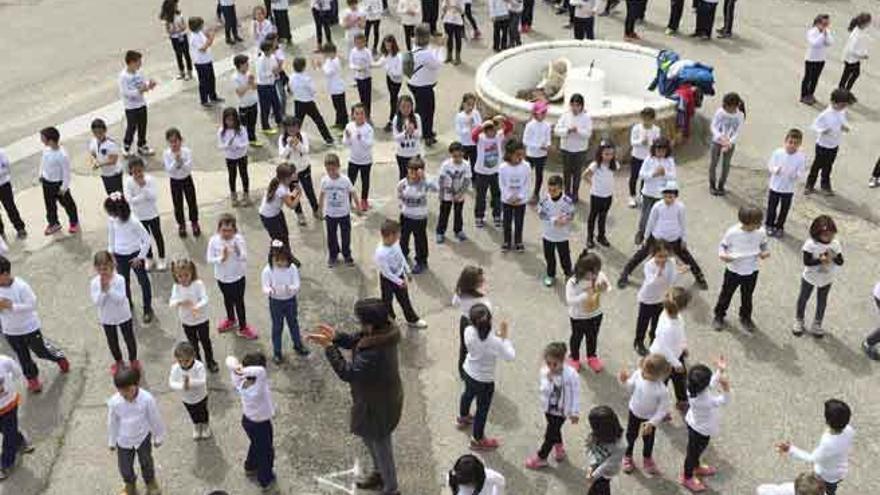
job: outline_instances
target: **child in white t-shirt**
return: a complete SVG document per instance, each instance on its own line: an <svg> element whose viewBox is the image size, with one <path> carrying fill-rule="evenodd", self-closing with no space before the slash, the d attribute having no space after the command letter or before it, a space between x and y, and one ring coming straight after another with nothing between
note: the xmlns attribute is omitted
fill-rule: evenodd
<svg viewBox="0 0 880 495"><path fill-rule="evenodd" d="M120 159L119 146L113 139L107 136L107 125L102 119L94 119L91 124L91 129L93 136L88 145L89 157L92 164L92 168L100 170L101 177L105 191L108 195L115 191L123 191L123 168Z"/></svg>
<svg viewBox="0 0 880 495"><path fill-rule="evenodd" d="M630 172L628 184L629 188L629 199L628 206L631 208L637 208L640 201L640 195L637 191L637 184L640 176L640 172L643 162L651 155L650 151L655 141L661 137L661 129L654 123L656 118L656 113L654 109L650 107L646 107L640 113L641 122L633 125L630 132L631 157L630 164Z"/></svg>
<svg viewBox="0 0 880 495"><path fill-rule="evenodd" d="M321 178L319 189L319 205L326 224L328 256L328 266L332 268L337 265L339 255L341 251L345 264L350 266L354 264L350 248L351 234L351 213L352 207L358 210L358 198L353 185L348 177L340 174L340 159L336 154L330 153L324 157L324 164L326 175Z"/></svg>
<svg viewBox="0 0 880 495"><path fill-rule="evenodd" d="M174 355L176 362L172 365L169 376L169 389L180 393L181 400L188 413L193 424L192 438L195 440L211 438L212 434L209 423L207 376L204 364L197 357L197 351L190 342L179 342L174 349Z"/></svg>
<svg viewBox="0 0 880 495"><path fill-rule="evenodd" d="M794 194L796 181L802 178L805 174L805 155L799 149L804 136L799 129L790 129L786 135L784 146L774 151L768 162L768 168L770 175L767 212L766 213L765 227L768 236L780 238L784 236L784 227Z"/></svg>
<svg viewBox="0 0 880 495"><path fill-rule="evenodd" d="M806 240L802 248L804 269L801 280L799 295L797 301L796 317L792 332L796 336L801 336L806 330L804 319L806 305L815 287L817 292L817 300L815 318L809 331L814 337L819 338L823 337L825 332L822 326L827 300L837 267L843 265L844 261L840 242L835 238L837 230L834 220L829 215L820 215L812 221L809 230L810 238Z"/></svg>
<svg viewBox="0 0 880 495"><path fill-rule="evenodd" d="M189 49L197 74L199 85L199 95L202 106L210 107L225 100L217 96L215 77L213 66L213 57L209 51L214 41L214 35L213 30L204 31L205 21L200 17L189 17L188 24L191 34L189 42Z"/></svg>
<svg viewBox="0 0 880 495"><path fill-rule="evenodd" d="M583 179L590 184L590 207L588 219L587 238L586 249L592 249L596 247L594 240L594 230L598 220L598 237L596 241L604 247L611 247L606 235L606 221L612 202L614 186L614 173L618 168L616 157L616 147L608 141L602 141L598 146L594 160L583 173Z"/></svg>
<svg viewBox="0 0 880 495"><path fill-rule="evenodd" d="M526 148L526 160L535 172L534 189L528 203L534 205L538 203L541 192L544 168L552 138L552 126L545 121L548 105L546 101L538 100L532 106L532 117L524 128L522 140Z"/></svg>

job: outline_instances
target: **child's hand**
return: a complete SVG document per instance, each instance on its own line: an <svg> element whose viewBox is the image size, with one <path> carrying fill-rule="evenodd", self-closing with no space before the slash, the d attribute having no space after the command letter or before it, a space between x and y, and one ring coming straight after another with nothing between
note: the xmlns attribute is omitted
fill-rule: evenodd
<svg viewBox="0 0 880 495"><path fill-rule="evenodd" d="M716 367L721 371L726 371L728 364L727 360L723 355L719 355L715 362Z"/></svg>
<svg viewBox="0 0 880 495"><path fill-rule="evenodd" d="M681 262L677 260L675 262L677 271L679 274L683 274L689 271L690 270L690 266ZM684 248L684 243L682 243L682 247Z"/></svg>
<svg viewBox="0 0 880 495"><path fill-rule="evenodd" d="M323 348L326 348L330 346L335 338L335 329L327 324L319 324L314 332L308 334L307 339L311 342L316 344Z"/></svg>
<svg viewBox="0 0 880 495"><path fill-rule="evenodd" d="M183 386L184 390L189 390L190 388L190 380L188 375L186 376L184 376Z"/></svg>
<svg viewBox="0 0 880 495"><path fill-rule="evenodd" d="M784 442L779 442L775 444L775 448L777 452L781 454L785 454L789 452L791 447L791 443L787 441L782 441Z"/></svg>
<svg viewBox="0 0 880 495"><path fill-rule="evenodd" d="M769 251L764 251L759 254L759 259L763 260L769 258L771 254Z"/></svg>
<svg viewBox="0 0 880 495"><path fill-rule="evenodd" d="M730 262L734 261L735 257L731 255L724 253L726 254L720 254L719 257L720 260L726 263L730 263Z"/></svg>
<svg viewBox="0 0 880 495"><path fill-rule="evenodd" d="M666 172L664 167L662 166L658 166L653 175L654 177L665 176Z"/></svg>
<svg viewBox="0 0 880 495"><path fill-rule="evenodd" d="M161 441L153 439L153 445L156 449L157 448L161 447L162 443Z"/></svg>
<svg viewBox="0 0 880 495"><path fill-rule="evenodd" d="M139 258L135 258L131 260L130 259L129 263L132 268L139 268L144 265L143 264L143 259Z"/></svg>
<svg viewBox="0 0 880 495"><path fill-rule="evenodd" d="M116 450L116 446L109 446L109 450L112 452Z"/></svg>
<svg viewBox="0 0 880 495"><path fill-rule="evenodd" d="M724 376L723 376L719 378L719 385L724 392L727 393L730 391L730 382L728 377Z"/></svg>
<svg viewBox="0 0 880 495"><path fill-rule="evenodd" d="M575 425L579 423L579 417L577 416L570 416L569 419L572 424Z"/></svg>
<svg viewBox="0 0 880 495"><path fill-rule="evenodd" d="M646 437L652 435L654 432L655 428L653 424L647 422L642 424L641 431L641 436Z"/></svg>
<svg viewBox="0 0 880 495"><path fill-rule="evenodd" d="M623 383L627 382L630 377L630 372L626 369L622 369L618 374L618 380L622 383Z"/></svg>
<svg viewBox="0 0 880 495"><path fill-rule="evenodd" d="M509 329L509 325L507 321L503 320L500 324L499 326L498 335L501 339L505 339L508 337Z"/></svg>
<svg viewBox="0 0 880 495"><path fill-rule="evenodd" d="M848 125L845 124L841 126L841 128L842 132L847 133L848 133L852 130L851 129Z"/></svg>
<svg viewBox="0 0 880 495"><path fill-rule="evenodd" d="M685 369L686 368L682 365L680 365L673 368L675 372L679 374L684 373Z"/></svg>

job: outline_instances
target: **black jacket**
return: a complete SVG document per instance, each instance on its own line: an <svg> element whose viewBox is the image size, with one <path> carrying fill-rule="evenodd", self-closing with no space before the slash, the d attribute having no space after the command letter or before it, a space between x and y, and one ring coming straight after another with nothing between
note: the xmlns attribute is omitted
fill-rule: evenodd
<svg viewBox="0 0 880 495"><path fill-rule="evenodd" d="M398 328L394 327L385 333L372 335L358 334L337 334L332 346L328 347L325 352L329 362L338 376L350 385L352 400L350 423L351 432L358 436L369 438L380 438L391 434L396 428L400 420L403 403L403 390L399 373L397 345L400 339ZM351 362L346 361L339 348L352 350Z"/></svg>

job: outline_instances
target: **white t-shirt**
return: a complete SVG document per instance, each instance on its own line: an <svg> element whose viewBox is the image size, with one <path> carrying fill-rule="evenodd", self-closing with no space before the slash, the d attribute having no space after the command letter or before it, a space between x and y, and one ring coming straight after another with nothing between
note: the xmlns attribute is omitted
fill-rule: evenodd
<svg viewBox="0 0 880 495"><path fill-rule="evenodd" d="M463 110L457 113L454 120L454 125L456 133L460 142L464 146L475 146L471 131L482 124L482 119L478 110L474 109L469 113L465 113Z"/></svg>
<svg viewBox="0 0 880 495"><path fill-rule="evenodd" d="M717 435L720 431L720 406L725 405L728 401L728 393L715 393L711 390L716 388L721 375L714 373L710 382L710 386L701 393L695 397L690 397L688 401L690 406L685 418L686 423L694 430L702 435L711 437Z"/></svg>
<svg viewBox="0 0 880 495"><path fill-rule="evenodd" d="M639 173L639 177L643 180L642 195L653 198L658 198L662 197L662 191L668 181L676 178L676 165L674 159L669 157L665 158L661 158L649 156L644 161ZM664 174L655 177L654 174L661 166L664 170Z"/></svg>
<svg viewBox="0 0 880 495"><path fill-rule="evenodd" d="M663 301L667 290L673 286L677 277L677 273L673 259L667 259L662 272L653 257L644 263L643 271L644 275L643 282L637 294L637 299L639 303L650 304L658 304Z"/></svg>
<svg viewBox="0 0 880 495"><path fill-rule="evenodd" d="M349 68L353 73L354 80L365 80L371 78L371 72L373 61L371 52L368 47L360 48L354 47L349 54Z"/></svg>
<svg viewBox="0 0 880 495"><path fill-rule="evenodd" d="M505 161L499 168L498 177L502 203L522 205L526 202L531 192L530 184L531 176L530 166L527 162L523 161L516 164L511 164Z"/></svg>
<svg viewBox="0 0 880 495"><path fill-rule="evenodd" d="M827 149L833 149L839 146L842 138L843 130L843 126L847 125L847 121L846 110L836 110L830 105L818 115L812 124L812 128L817 134L816 144Z"/></svg>
<svg viewBox="0 0 880 495"><path fill-rule="evenodd" d="M281 214L284 198L290 194L290 191L287 186L283 184L279 184L275 191L275 194L269 197L264 193L259 210L260 215L267 218L273 218Z"/></svg>
<svg viewBox="0 0 880 495"><path fill-rule="evenodd" d="M843 56L844 62L852 64L857 63L868 58L868 46L870 42L870 38L862 28L855 26L851 32L844 49Z"/></svg>
<svg viewBox="0 0 880 495"><path fill-rule="evenodd" d="M479 174L488 175L493 175L498 173L498 168L502 160L503 152L503 146L505 138L504 133L498 130L494 136L490 137L483 133L479 134L476 141L477 150L477 154L474 171Z"/></svg>
<svg viewBox="0 0 880 495"><path fill-rule="evenodd" d="M769 190L781 193L794 193L796 181L803 177L806 171L806 158L803 152L797 151L791 155L783 148L778 148L771 156L768 162L768 169L771 173L769 183Z"/></svg>
<svg viewBox="0 0 880 495"><path fill-rule="evenodd" d="M746 276L759 271L759 254L767 252L767 234L763 227L750 231L746 231L742 228L742 224L738 224L729 228L724 235L719 246L719 255L733 256L734 260L727 263L727 269L736 274Z"/></svg>
<svg viewBox="0 0 880 495"><path fill-rule="evenodd" d="M71 177L71 165L69 157L64 147L59 146L56 150L49 147L43 149L40 166L40 177L46 181L51 182L60 182L62 191L69 188Z"/></svg>
<svg viewBox="0 0 880 495"><path fill-rule="evenodd" d="M827 48L833 44L833 38L830 28L826 29L824 33L820 31L817 27L811 27L806 34L806 39L808 44L805 56L806 61L823 62L826 60Z"/></svg>
<svg viewBox="0 0 880 495"><path fill-rule="evenodd" d="M263 293L271 299L278 300L289 300L295 297L300 289L301 283L299 271L295 265L292 264L287 267L274 267L266 265L261 273L261 281Z"/></svg>
<svg viewBox="0 0 880 495"><path fill-rule="evenodd" d="M37 299L29 284L19 277L15 277L9 287L0 286L0 298L11 300L12 308L0 310L0 326L4 335L24 335L40 329L41 323L36 311Z"/></svg>
<svg viewBox="0 0 880 495"><path fill-rule="evenodd" d="M169 177L176 180L181 180L191 176L192 168L192 154L189 148L182 146L177 156L170 148L166 148L163 154L164 167Z"/></svg>
<svg viewBox="0 0 880 495"><path fill-rule="evenodd" d="M657 125L653 125L647 130L642 123L637 123L632 126L630 134L631 153L632 157L643 161L650 156L650 148L655 141L661 136L661 130Z"/></svg>
<svg viewBox="0 0 880 495"><path fill-rule="evenodd" d="M184 403L192 405L200 402L206 398L208 393L207 388L207 374L204 364L198 360L194 360L192 366L185 371L178 362L173 364L169 376L169 387L170 389L181 393L181 399ZM189 377L189 385L188 389L184 390L184 377Z"/></svg>
<svg viewBox="0 0 880 495"><path fill-rule="evenodd" d="M248 152L249 140L246 128L242 125L236 130L232 128L225 129L221 127L217 132L218 145L224 152L225 159L234 160L240 159L246 156Z"/></svg>
<svg viewBox="0 0 880 495"><path fill-rule="evenodd" d="M126 68L121 71L118 78L118 88L123 105L125 110L134 109L146 106L145 98L140 89L147 84L147 80L139 70L133 73L129 72Z"/></svg>
<svg viewBox="0 0 880 495"><path fill-rule="evenodd" d="M666 385L661 381L650 381L643 378L641 370L638 370L630 376L626 383L627 388L631 394L629 405L629 410L636 416L647 421L656 427L660 425L667 412L669 400Z"/></svg>
<svg viewBox="0 0 880 495"><path fill-rule="evenodd" d="M256 90L250 87L249 73L242 73L236 71L233 80L236 90L242 90L246 88L245 92L239 96L239 108L243 108L250 107L258 103L258 95Z"/></svg>
<svg viewBox="0 0 880 495"><path fill-rule="evenodd" d="M209 40L202 30L197 32L191 32L189 43L189 49L192 61L196 65L213 63L213 58L210 52L210 46L202 50Z"/></svg>
<svg viewBox="0 0 880 495"><path fill-rule="evenodd" d="M566 302L568 306L568 311L570 319L589 319L602 314L601 303L597 304L592 310L587 310L585 304L588 299L599 294L606 293L611 290L611 285L608 280L606 275L601 271L595 276L590 276L581 280L577 280L573 277L569 278L565 288ZM598 287L604 285L604 292L599 292Z"/></svg>
<svg viewBox="0 0 880 495"><path fill-rule="evenodd" d="M347 176L341 174L335 179L326 175L321 178L319 187L320 191L324 196L324 203L323 212L326 217L335 218L341 218L349 216L351 212L351 192L354 188L353 184Z"/></svg>
<svg viewBox="0 0 880 495"><path fill-rule="evenodd" d="M506 482L504 477L499 473L489 468L485 468L485 472L486 478L482 489L479 493L475 493L475 488L470 486L460 486L457 493L454 495L503 495Z"/></svg>
<svg viewBox="0 0 880 495"><path fill-rule="evenodd" d="M348 161L353 164L360 165L367 165L373 162L372 149L374 138L374 131L372 126L368 122L360 125L353 121L346 125L343 137L343 144L349 148L350 153Z"/></svg>
<svg viewBox="0 0 880 495"><path fill-rule="evenodd" d="M551 144L551 139L552 129L549 123L532 119L526 125L523 132L523 143L526 148L526 156L530 158L539 158L547 156L547 150Z"/></svg>
<svg viewBox="0 0 880 495"><path fill-rule="evenodd" d="M345 91L344 83L342 77L342 68L338 57L333 57L335 58L325 60L322 66L322 71L326 77L327 83L326 83L328 93L332 95L343 94Z"/></svg>
<svg viewBox="0 0 880 495"><path fill-rule="evenodd" d="M139 219L145 221L151 220L159 216L157 204L157 192L155 180L151 175L144 174L144 185L142 186L137 183L133 177L127 177L124 186L124 195L131 207L133 214Z"/></svg>
<svg viewBox="0 0 880 495"><path fill-rule="evenodd" d="M681 355L687 347L687 341L685 331L685 324L681 315L675 318L670 318L666 311L663 311L659 317L656 332L656 336L649 349L651 354L662 354L673 368L682 366L680 359Z"/></svg>
<svg viewBox="0 0 880 495"><path fill-rule="evenodd" d="M207 249L206 258L207 262L214 265L214 274L216 281L224 283L233 283L245 277L246 273L246 269L247 251L244 237L240 233L236 233L232 239L228 240L223 239L219 234L214 234L209 241ZM222 257L224 248L228 249L228 254L224 262Z"/></svg>
<svg viewBox="0 0 880 495"><path fill-rule="evenodd" d="M745 119L744 114L738 110L733 113L729 113L723 108L719 108L714 115L710 127L714 143L721 144L721 139L726 137L731 144L735 144L740 132Z"/></svg>
<svg viewBox="0 0 880 495"><path fill-rule="evenodd" d="M414 123L413 130L409 132L408 127L410 120L408 119L398 127L398 115L395 114L392 120L392 131L395 144L395 155L402 157L415 157L421 154L422 121L420 115L414 113L413 116Z"/></svg>
<svg viewBox="0 0 880 495"><path fill-rule="evenodd" d="M470 378L478 382L489 383L494 382L496 362L499 358L506 361L512 361L515 357L515 351L510 339L501 339L492 330L484 341L480 339L477 329L469 325L464 331L464 342L468 352L463 365L464 370Z"/></svg>
<svg viewBox="0 0 880 495"><path fill-rule="evenodd" d="M831 261L826 266L820 263L816 265L804 267L803 276L804 280L817 287L823 287L832 283L838 266L833 260L837 255L842 253L842 247L839 241L835 239L828 244L824 244L808 238L802 247L802 251L810 254L813 260L818 261L821 254L826 253Z"/></svg>
<svg viewBox="0 0 880 495"><path fill-rule="evenodd" d="M89 143L89 153L94 156L100 168L100 172L102 176L107 177L115 176L121 174L123 170L121 160L119 160L119 146L113 139L107 138L99 142L96 138L92 138ZM116 156L116 162L111 165L110 156Z"/></svg>
<svg viewBox="0 0 880 495"><path fill-rule="evenodd" d="M3 149L0 149L0 185L6 184L10 182L11 178L10 160L9 160L8 156Z"/></svg>
<svg viewBox="0 0 880 495"><path fill-rule="evenodd" d="M289 79L289 85L292 92L293 98L295 102L312 102L315 98L315 90L314 85L310 76L303 72L295 72Z"/></svg>
<svg viewBox="0 0 880 495"><path fill-rule="evenodd" d="M570 198L564 194L560 194L559 198L554 199L547 193L538 205L538 215L543 224L543 239L552 242L567 242L570 238L572 227L572 222L575 213L574 206ZM558 224L555 222L562 219L568 219L566 223Z"/></svg>
<svg viewBox="0 0 880 495"><path fill-rule="evenodd" d="M204 283L200 280L193 280L188 286L184 286L178 283L173 283L169 304L172 308L176 307L179 319L183 325L192 326L198 325L208 321L207 306L209 301ZM190 302L194 305L191 307L184 307L181 303Z"/></svg>
<svg viewBox="0 0 880 495"><path fill-rule="evenodd" d="M594 161L588 166L588 170L592 171L590 195L602 198L607 198L613 196L614 184L614 171L606 164L601 165Z"/></svg>
<svg viewBox="0 0 880 495"><path fill-rule="evenodd" d="M583 111L575 116L570 110L561 115L554 128L556 134L560 139L560 149L569 152L582 152L587 150L590 138L592 134L592 122L591 118L587 112ZM574 126L577 130L569 134L569 131Z"/></svg>
<svg viewBox="0 0 880 495"><path fill-rule="evenodd" d="M843 479L848 471L848 458L853 445L855 431L851 426L847 425L840 434L833 434L827 431L823 434L817 446L812 452L808 452L792 445L789 451L790 457L803 461L814 463L814 473L823 480L828 482L835 483Z"/></svg>
<svg viewBox="0 0 880 495"><path fill-rule="evenodd" d="M93 302L98 310L99 322L103 325L118 325L131 320L132 316L125 289L125 279L117 273L114 273L106 291L102 291L100 276L93 277L90 283L90 294Z"/></svg>
<svg viewBox="0 0 880 495"><path fill-rule="evenodd" d="M276 71L278 70L278 61L271 55L267 55L262 52L261 51L257 57L256 66L256 84L259 86L269 86L274 85L277 77Z"/></svg>

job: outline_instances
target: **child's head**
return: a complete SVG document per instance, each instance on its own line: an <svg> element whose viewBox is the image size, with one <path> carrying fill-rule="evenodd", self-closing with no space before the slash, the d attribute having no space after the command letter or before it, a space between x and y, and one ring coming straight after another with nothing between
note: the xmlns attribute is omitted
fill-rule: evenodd
<svg viewBox="0 0 880 495"><path fill-rule="evenodd" d="M0 256L0 285L9 287L8 286L12 283L13 277L11 273L11 264L9 260L4 256Z"/></svg>
<svg viewBox="0 0 880 495"><path fill-rule="evenodd" d="M829 14L823 14L819 14L814 18L813 25L814 27L823 28L827 28L831 23Z"/></svg>
<svg viewBox="0 0 880 495"><path fill-rule="evenodd" d="M262 5L258 5L253 8L253 16L256 21L260 22L266 19L267 15L266 8Z"/></svg>
<svg viewBox="0 0 880 495"><path fill-rule="evenodd" d="M612 141L606 140L602 140L598 145L594 159L597 164L601 165L606 164L611 170L615 170L619 167L616 161L616 148Z"/></svg>
<svg viewBox="0 0 880 495"><path fill-rule="evenodd" d="M358 125L363 125L366 121L366 114L364 105L361 103L357 103L352 106L351 115L352 113L352 118L356 123Z"/></svg>
<svg viewBox="0 0 880 495"><path fill-rule="evenodd" d="M240 116L238 110L233 107L226 107L222 113L222 119L221 124L223 129L231 129L237 132L241 126Z"/></svg>
<svg viewBox="0 0 880 495"><path fill-rule="evenodd" d="M122 367L114 374L114 385L117 389L118 393L128 402L133 402L137 396L140 377L140 373L135 369L131 367Z"/></svg>
<svg viewBox="0 0 880 495"><path fill-rule="evenodd" d="M383 244L387 246L391 246L399 240L400 234L400 224L393 220L388 219L381 225L380 232L382 238Z"/></svg>
<svg viewBox="0 0 880 495"><path fill-rule="evenodd" d="M218 220L217 232L223 240L230 240L237 234L237 219L232 213L222 213Z"/></svg>
<svg viewBox="0 0 880 495"><path fill-rule="evenodd" d="M183 140L181 132L178 128L172 127L167 129L165 133L165 137L166 141L170 147L174 151L178 151L182 144Z"/></svg>
<svg viewBox="0 0 880 495"><path fill-rule="evenodd" d="M546 346L543 352L543 357L545 364L550 372L554 374L558 374L562 373L565 359L567 352L567 345L563 342L552 342Z"/></svg>
<svg viewBox="0 0 880 495"><path fill-rule="evenodd" d="M571 112L576 115L581 113L584 109L584 100L583 96L579 93L574 93L569 100L569 104Z"/></svg>
<svg viewBox="0 0 880 495"><path fill-rule="evenodd" d="M58 145L60 140L60 133L57 128L53 127L46 127L40 130L40 134L41 140L43 144L50 147L54 147Z"/></svg>
<svg viewBox="0 0 880 495"><path fill-rule="evenodd" d="M525 148L523 142L515 138L511 138L505 143L504 154L504 159L507 163L515 165L522 163L525 156Z"/></svg>
<svg viewBox="0 0 880 495"><path fill-rule="evenodd" d="M492 327L492 315L488 305L481 303L477 303L471 307L468 317L472 326L477 330L480 340L485 340L488 336Z"/></svg>
<svg viewBox="0 0 880 495"><path fill-rule="evenodd" d="M352 10L356 10L358 4L358 0L346 0L346 5Z"/></svg>
<svg viewBox="0 0 880 495"><path fill-rule="evenodd" d="M237 71L241 73L246 73L249 68L249 59L247 55L241 54L237 54L239 55L234 56L233 61L234 66Z"/></svg>
<svg viewBox="0 0 880 495"><path fill-rule="evenodd" d="M642 376L645 380L652 381L662 381L666 379L671 372L671 366L664 356L661 354L652 353L650 354L642 360L641 365Z"/></svg>
<svg viewBox="0 0 880 495"><path fill-rule="evenodd" d="M574 269L574 276L575 280L580 281L593 278L600 272L602 265L602 260L596 253L587 251L583 253L576 261Z"/></svg>
<svg viewBox="0 0 880 495"><path fill-rule="evenodd" d="M825 495L826 490L824 481L815 474L811 472L803 472L797 476L794 483L795 491L795 495Z"/></svg>
<svg viewBox="0 0 880 495"><path fill-rule="evenodd" d="M840 433L849 424L851 416L851 410L847 403L838 399L828 399L824 405L824 413L826 423L831 430L836 433Z"/></svg>
<svg viewBox="0 0 880 495"><path fill-rule="evenodd" d="M644 127L650 127L653 125L656 118L656 111L650 107L646 107L641 110L640 115L641 121Z"/></svg>
<svg viewBox="0 0 880 495"><path fill-rule="evenodd" d="M672 287L667 292L663 302L664 309L668 315L673 318L677 317L680 312L686 308L690 301L691 297L689 292L682 287Z"/></svg>
<svg viewBox="0 0 880 495"><path fill-rule="evenodd" d="M104 201L104 208L107 214L112 218L116 218L123 222L127 222L131 216L131 210L129 204L121 192L117 191L113 191Z"/></svg>
<svg viewBox="0 0 880 495"><path fill-rule="evenodd" d="M669 248L668 244L664 241L659 239L653 239L651 246L651 254L656 263L664 263L668 260L669 254Z"/></svg>
<svg viewBox="0 0 880 495"><path fill-rule="evenodd" d="M475 94L471 93L463 93L461 101L459 110L462 111L469 112L475 108L477 100Z"/></svg>
<svg viewBox="0 0 880 495"><path fill-rule="evenodd" d="M275 44L274 40L270 40L268 35L265 40L260 44L260 50L264 56L269 56L273 52Z"/></svg>
<svg viewBox="0 0 880 495"><path fill-rule="evenodd" d="M140 52L133 50L128 50L125 54L124 59L127 69L132 72L137 70L141 67L142 61L142 55Z"/></svg>
<svg viewBox="0 0 880 495"><path fill-rule="evenodd" d="M366 37L363 32L359 32L355 35L354 40L355 45L358 49L362 49L365 48L366 44Z"/></svg>
<svg viewBox="0 0 880 495"><path fill-rule="evenodd" d="M803 133L800 129L792 128L787 132L785 137L784 144L785 149L788 154L794 154L800 147L803 141Z"/></svg>
<svg viewBox="0 0 880 495"><path fill-rule="evenodd" d="M337 47L332 43L329 42L324 44L321 48L321 52L325 59L331 59L337 57Z"/></svg>
<svg viewBox="0 0 880 495"><path fill-rule="evenodd" d="M180 258L173 261L171 265L171 272L174 282L183 286L189 286L194 281L198 279L197 268L192 259L186 258Z"/></svg>
<svg viewBox="0 0 880 495"><path fill-rule="evenodd" d="M835 110L840 111L845 109L854 102L853 97L851 92L842 88L838 88L833 90L830 98L832 106Z"/></svg>
<svg viewBox="0 0 880 495"><path fill-rule="evenodd" d="M286 269L292 265L299 267L300 263L291 251L290 247L280 240L276 239L271 242L269 251L268 260L271 267Z"/></svg>
<svg viewBox="0 0 880 495"><path fill-rule="evenodd" d="M383 56L395 56L400 52L399 48L398 43L394 35L389 34L384 37L382 41L380 51Z"/></svg>
<svg viewBox="0 0 880 495"><path fill-rule="evenodd" d="M300 119L295 116L286 115L282 118L281 125L282 129L285 135L289 136L293 136L297 135L301 133L301 127L302 123Z"/></svg>
<svg viewBox="0 0 880 495"><path fill-rule="evenodd" d="M482 123L482 128L483 132L487 137L491 138L495 136L497 132L497 129L494 122L491 120L487 120Z"/></svg>
<svg viewBox="0 0 880 495"><path fill-rule="evenodd" d="M448 153L455 163L461 163L464 159L464 148L462 144L457 141L452 141L448 147Z"/></svg>
<svg viewBox="0 0 880 495"><path fill-rule="evenodd" d="M848 27L848 31L853 31L857 27L864 30L871 26L872 18L871 13L863 12L852 18L850 23Z"/></svg>
<svg viewBox="0 0 880 495"><path fill-rule="evenodd" d="M340 176L340 172L341 166L339 157L334 153L327 153L324 158L324 166L328 176L334 179L338 178Z"/></svg>
<svg viewBox="0 0 880 495"><path fill-rule="evenodd" d="M739 109L743 102L740 96L735 92L731 92L724 95L722 101L722 106L725 112L730 113L735 113Z"/></svg>
<svg viewBox="0 0 880 495"><path fill-rule="evenodd" d="M562 176L555 174L550 176L547 183L548 185L548 193L551 198L555 200L559 198L562 195L564 182Z"/></svg>
<svg viewBox="0 0 880 495"><path fill-rule="evenodd" d="M195 354L195 349L192 344L186 341L182 341L176 345L173 352L174 356L178 363L183 369L187 369L191 368L195 360L196 352Z"/></svg>
<svg viewBox="0 0 880 495"><path fill-rule="evenodd" d="M809 231L811 237L814 241L826 244L831 242L834 238L837 232L837 228L833 219L828 215L823 214L816 217L811 223Z"/></svg>
<svg viewBox="0 0 880 495"><path fill-rule="evenodd" d="M95 253L93 257L93 265L97 274L101 277L102 280L110 280L116 272L115 260L112 254L105 250L103 250Z"/></svg>
<svg viewBox="0 0 880 495"><path fill-rule="evenodd" d="M424 180L424 174L425 164L423 160L419 157L412 157L407 164L407 180L410 182L418 182Z"/></svg>
<svg viewBox="0 0 880 495"><path fill-rule="evenodd" d="M591 431L590 435L594 442L601 444L607 444L616 443L621 437L623 433L623 429L616 414L611 407L605 405L601 405L592 408L588 415L588 419Z"/></svg>
<svg viewBox="0 0 880 495"><path fill-rule="evenodd" d="M204 19L197 16L193 16L188 18L188 26L190 31L194 33L201 31L204 25Z"/></svg>
<svg viewBox="0 0 880 495"><path fill-rule="evenodd" d="M467 454L460 457L449 472L447 478L448 484L453 495L460 493L459 488L465 486L472 488L475 494L482 493L486 478L485 466L477 457L471 454Z"/></svg>
<svg viewBox="0 0 880 495"><path fill-rule="evenodd" d="M267 53L274 51L279 48L280 48L278 36L276 32L271 32L266 35L265 39L267 43L268 43L270 47Z"/></svg>
<svg viewBox="0 0 880 495"><path fill-rule="evenodd" d="M107 127L105 121L99 118L97 118L92 121L90 126L92 134L99 140L103 140L106 136L107 132Z"/></svg>
<svg viewBox="0 0 880 495"><path fill-rule="evenodd" d="M354 314L365 333L370 334L383 333L388 331L392 325L393 321L389 314L388 306L379 298L369 297L357 301L354 306Z"/></svg>
<svg viewBox="0 0 880 495"><path fill-rule="evenodd" d="M400 117L412 117L413 113L414 103L412 97L408 95L401 95L398 99L397 107L398 119L398 125L402 125Z"/></svg>
<svg viewBox="0 0 880 495"><path fill-rule="evenodd" d="M241 361L241 365L244 367L256 366L261 367L266 367L267 361L266 356L262 352L256 351L258 352L252 352L244 355Z"/></svg>
<svg viewBox="0 0 880 495"><path fill-rule="evenodd" d="M666 158L672 156L672 150L670 141L666 138L660 137L653 142L650 149L651 156L659 158Z"/></svg>
<svg viewBox="0 0 880 495"><path fill-rule="evenodd" d="M759 207L751 205L746 205L739 208L738 213L738 219L743 230L747 232L756 230L761 227L764 215L763 210Z"/></svg>
<svg viewBox="0 0 880 495"><path fill-rule="evenodd" d="M161 8L159 18L164 21L169 22L173 22L175 15L179 12L178 7L179 0L163 0Z"/></svg>
<svg viewBox="0 0 880 495"><path fill-rule="evenodd" d="M460 296L481 297L485 295L484 291L485 277L484 271L481 267L474 265L466 265L462 270L458 279L455 290L456 294Z"/></svg>
<svg viewBox="0 0 880 495"><path fill-rule="evenodd" d="M297 73L301 73L305 71L307 64L306 58L298 56L293 59L293 70Z"/></svg>
<svg viewBox="0 0 880 495"><path fill-rule="evenodd" d="M701 364L697 364L689 368L687 378L687 388L688 396L692 398L696 397L708 389L711 382L712 372L706 365Z"/></svg>
<svg viewBox="0 0 880 495"><path fill-rule="evenodd" d="M671 180L667 180L662 190L663 202L668 205L672 204L677 198L679 193L677 183L675 180L669 179Z"/></svg>

